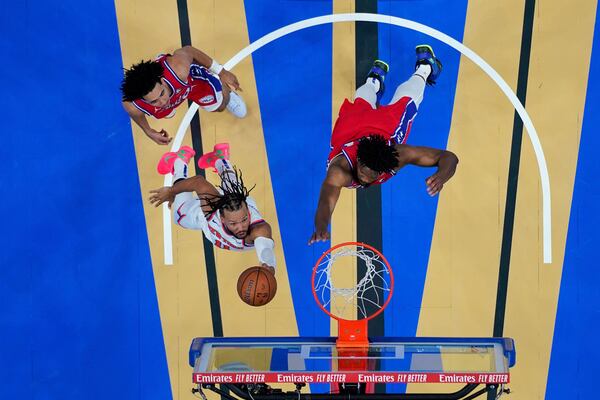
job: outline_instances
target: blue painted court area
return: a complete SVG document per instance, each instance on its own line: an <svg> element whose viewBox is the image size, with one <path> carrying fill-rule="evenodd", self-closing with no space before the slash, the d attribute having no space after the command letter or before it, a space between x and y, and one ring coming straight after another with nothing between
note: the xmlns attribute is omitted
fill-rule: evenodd
<svg viewBox="0 0 600 400"><path fill-rule="evenodd" d="M326 248L325 244L318 244L308 247L307 242L313 230L313 217L322 180L325 175L325 161L327 156L331 129L331 68L332 30L331 24L300 31L282 38L252 54L270 171L284 250L298 329L301 336L329 336L330 319L315 306L310 289L310 271L315 261ZM285 1L276 3L250 2L245 3L248 29L251 42L278 28L300 20L332 13L331 1L311 1L308 8L303 2ZM328 390L329 384L311 384L312 392L323 392ZM300 151L307 143L311 143L309 151ZM277 64L277 74L273 75L274 59ZM295 178L291 178L290 172L293 168Z"/></svg>
<svg viewBox="0 0 600 400"><path fill-rule="evenodd" d="M383 251L398 277L392 300L385 314L385 334L391 336L416 336L437 207L438 197L431 198L425 191L425 179L436 170L409 166L405 168L387 184L382 186L382 207ZM414 46L425 43L430 44L443 63L444 69L435 87L427 87L417 116L414 121L407 143L413 145L446 148L454 104L460 54L448 46L421 33L391 25L379 24L379 57L390 62L390 72L387 78L387 91L381 103L391 102L395 88L409 77L414 67ZM422 23L441 31L462 42L467 5L466 1L454 2L453 8L433 7L428 2L398 2L379 0L378 13L386 15L392 15ZM388 390L404 393L406 384L388 385ZM410 358L403 361L405 367L409 367L412 362Z"/></svg>
<svg viewBox="0 0 600 400"><path fill-rule="evenodd" d="M312 307L314 302L310 288L310 270L319 256L326 248L325 244L306 246L313 229L313 220L321 183L325 175L325 169L331 131L331 73L332 25L322 25L288 35L262 48L252 55L260 103L261 115L282 240L300 335L305 336L318 336L329 335L329 318L316 307ZM246 2L246 14L251 42L272 31L288 24L332 12L331 1L311 1L308 8L303 2L285 1L276 3ZM300 150L310 143L310 151ZM278 73L274 75L274 59Z"/></svg>
<svg viewBox="0 0 600 400"><path fill-rule="evenodd" d="M600 124L600 117L596 111L600 105L600 25L597 18L595 28L584 116L575 181L557 314L547 385L546 400L556 400L566 398L586 398L595 393L600 349L596 344L600 312L600 298L598 294L598 283L600 279L597 251L600 240L598 229L600 222L600 189L597 183L597 177L600 165L597 154L597 150L600 144L597 128Z"/></svg>
<svg viewBox="0 0 600 400"><path fill-rule="evenodd" d="M389 307L397 312L386 312L385 329L388 336L414 336L416 332L437 208L438 196L432 198L426 193L425 179L435 172L435 168L423 168L408 166L400 171L388 184L382 185L383 251L399 277L394 296ZM425 42L433 47L437 56L443 61L444 69L435 87L428 86L406 144L446 149L454 103L460 54L445 44L420 33L391 25L379 24L379 57L390 62L390 72L386 81L388 89L381 103L391 102L396 87L410 77L414 67L415 58L414 47ZM379 1L378 13L404 18L428 25L462 42L467 1L455 2L452 8L432 7L428 2L407 2Z"/></svg>
<svg viewBox="0 0 600 400"><path fill-rule="evenodd" d="M0 13L3 30L0 41L4 56L12 62L3 64L4 86L4 104L6 140L1 150L4 163L1 182L4 208L0 281L0 399L45 399L170 398L170 388L147 240L129 120L121 109L118 89L122 73L121 56L113 2L89 3L68 1L59 3L11 3L11 13ZM153 382L150 387L139 382Z"/></svg>
<svg viewBox="0 0 600 400"><path fill-rule="evenodd" d="M166 356L129 118L121 108L119 88L123 70L114 2L80 2L69 0L60 3L16 2L0 15L3 88L0 104L4 113L4 144L0 148L3 217L0 259L0 399L168 399L173 397ZM340 106L332 103L332 26L328 24L295 32L256 51L252 58L273 189L296 319L283 322L297 325L301 336L330 336L330 319L316 307L310 290L310 268L330 243L307 246L327 158L332 125L332 111ZM600 142L598 136L600 97L600 27L596 24L580 147L545 399L593 397L599 351L595 343L600 314L600 301L597 288L600 278L594 251L600 241L598 232L600 192L596 180L600 166L596 152ZM411 336L416 335L438 200L427 195L424 180L435 170L408 167L382 187L383 251L397 274L395 295L385 314L385 336ZM452 115L460 55L443 44L406 29L380 24L378 34L379 57L391 64L383 104L390 101L395 87L411 74L414 64L414 45L430 42L445 65L437 87L428 87L407 144L446 148ZM250 42L288 24L334 11L330 0L245 1L244 7ZM450 7L440 7L439 2L378 0L378 12L422 22L462 41L468 1L455 0ZM272 368L289 360L279 351L273 359ZM329 385L314 386L311 391L328 391ZM179 380L188 370L171 374ZM409 356L398 364L412 362Z"/></svg>

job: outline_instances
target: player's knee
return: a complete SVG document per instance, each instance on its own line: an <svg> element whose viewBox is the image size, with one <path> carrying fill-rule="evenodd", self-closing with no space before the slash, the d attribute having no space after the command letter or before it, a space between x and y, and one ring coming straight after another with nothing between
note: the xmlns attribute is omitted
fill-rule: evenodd
<svg viewBox="0 0 600 400"><path fill-rule="evenodd" d="M185 217L186 219L186 214L182 211L183 205L186 203L177 203L177 202L172 205L173 210L173 220L175 224L185 228L184 223Z"/></svg>
<svg viewBox="0 0 600 400"><path fill-rule="evenodd" d="M223 96L222 99L221 103L217 109L216 108L215 112L222 112L225 110L226 110L228 103L229 105L230 98L229 91L225 90L223 90L222 95Z"/></svg>
<svg viewBox="0 0 600 400"><path fill-rule="evenodd" d="M181 221L182 217L181 217L176 214L174 214L173 219L174 223L179 226L183 227L181 223Z"/></svg>

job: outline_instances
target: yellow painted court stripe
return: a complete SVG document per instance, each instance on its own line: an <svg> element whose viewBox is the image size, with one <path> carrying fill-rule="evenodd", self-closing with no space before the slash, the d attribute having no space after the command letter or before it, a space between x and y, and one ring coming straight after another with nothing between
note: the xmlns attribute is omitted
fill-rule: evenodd
<svg viewBox="0 0 600 400"><path fill-rule="evenodd" d="M514 110L509 102L496 86L480 69L463 56L460 67L448 148L457 154L460 159L456 175L445 186L440 195L419 325L419 335L490 335L493 324L498 267L507 177L508 157L510 150ZM469 3L463 42L489 62L512 87L516 87L521 36L523 0L514 0L501 8L488 2ZM490 21L490 15L495 15L497 25ZM497 35L501 27L504 35Z"/></svg>
<svg viewBox="0 0 600 400"><path fill-rule="evenodd" d="M298 330L295 322L295 316L278 222L263 132L252 60L249 56L232 71L237 75L243 89L241 93L248 107L248 115L240 120L228 113L211 113L201 112L201 123L203 146L206 150L212 149L215 143L229 142L231 146L231 162L242 170L245 183L250 187L257 184L251 194L256 200L263 217L271 225L276 246L277 268L276 276L278 284L277 297L266 307L250 307L242 303L237 294L236 285L238 277L243 270L258 263L256 252L237 252L215 249L215 258L219 287L224 336L298 336ZM223 64L241 49L249 45L249 39L243 1L218 2L208 1L188 2L192 40L194 45L204 50ZM207 171L208 178L213 182L217 182L217 175ZM218 21L228 21L224 25Z"/></svg>
<svg viewBox="0 0 600 400"><path fill-rule="evenodd" d="M355 23L338 23L332 25L333 36L332 61L332 128L337 118L340 106L346 98L352 99L355 91ZM333 246L339 243L351 241L356 241L356 190L342 189L331 223L331 245ZM356 284L356 260L349 257L344 257L338 261L332 271L336 274L333 277L334 282L341 287L350 287ZM333 0L333 13L350 13L355 11L354 2L350 0ZM331 335L337 337L337 321L332 320L330 325ZM331 305L335 309L336 303Z"/></svg>
<svg viewBox="0 0 600 400"><path fill-rule="evenodd" d="M158 145L151 141L132 122L137 163L152 261L171 385L174 399L187 397L190 387L190 369L187 365L187 352L189 347L191 336L212 336L211 320L206 285L206 275L203 265L204 255L199 232L173 228L174 266L163 266L162 249L162 228L161 211L151 206L147 201L148 190L162 186L164 178L156 173L156 164L160 156L169 148ZM124 65L129 66L143 59L153 59L158 53L172 52L181 46L176 3L153 0L142 3L117 0L115 3ZM149 118L150 124L156 129L163 128L174 135L180 120L187 109L187 105L182 105L173 119L156 120ZM186 144L190 144L188 137Z"/></svg>
<svg viewBox="0 0 600 400"><path fill-rule="evenodd" d="M236 74L243 89L242 95L248 108L248 115L240 120L227 113L206 113L201 111L201 124L203 147L208 152L216 143L225 142L231 143L231 162L242 170L245 183L249 187L257 184L251 194L256 201L263 217L272 226L277 262L276 276L278 284L277 294L271 303L264 307L250 307L242 303L237 294L236 285L239 274L245 269L258 264L255 252L233 252L214 248L224 336L299 336L279 227L264 138L252 58L248 57L231 71ZM205 0L188 3L192 44L202 49L223 64L240 50L250 44L243 1L239 0L223 3ZM217 174L207 171L207 178L214 183L218 182ZM267 369L269 365L264 365L271 357L264 353L263 368ZM291 385L285 390L294 390ZM228 21L224 25L218 21Z"/></svg>
<svg viewBox="0 0 600 400"><path fill-rule="evenodd" d="M514 110L511 104L492 81L477 67L463 56L460 67L448 148L459 156L460 162L456 174L444 188L440 195L418 328L418 336L491 336L493 326L503 217L507 185L508 161L511 144ZM465 45L480 55L515 89L517 80L524 6L523 0L512 0L505 2L468 2L464 41ZM410 391L422 391L449 390L434 385L411 385ZM423 99L436 94L428 91Z"/></svg>
<svg viewBox="0 0 600 400"><path fill-rule="evenodd" d="M568 9L555 2L537 2L536 6L526 106L537 128L548 163L552 190L554 252L552 265L542 265L540 182L535 155L527 141L523 140L504 334L515 339L518 354L516 367L512 371L511 386L517 399L544 398L564 251L583 110L592 39L596 2L586 2ZM449 147L461 157L458 175L445 191L439 205L419 329L419 335L489 336L492 332L508 164L508 151L514 111L504 106L485 90L486 83L477 81L477 72L462 62ZM464 43L480 54L514 87L519 60L523 3L499 4L469 3ZM563 61L566 53L573 61L566 69Z"/></svg>
<svg viewBox="0 0 600 400"><path fill-rule="evenodd" d="M542 264L540 184L535 157L531 147L525 140L522 150L507 301L504 335L515 337L517 345L517 364L513 371L511 385L522 399L544 398L545 394L563 263L586 93L597 1L579 1L576 7L566 7L559 2L536 1L536 5L526 106L536 126L547 160L552 191L553 265Z"/></svg>
<svg viewBox="0 0 600 400"><path fill-rule="evenodd" d="M254 308L242 304L237 295L235 283L239 274L245 267L256 264L255 252L237 253L215 250L224 333L231 336L298 336L295 317L281 242L265 149L252 64L250 57L234 71L240 79L250 113L244 120L238 120L227 113L211 114L201 111L203 148L211 148L216 141L230 141L234 161L243 169L246 181L258 184L252 194L259 204L263 217L272 225L278 262L278 295L268 307ZM146 216L151 250L153 255L155 276L174 398L191 398L191 370L187 363L187 354L191 338L198 336L212 336L212 325L208 297L201 232L187 231L177 227L173 228L175 265L171 268L162 266L161 252L162 246L160 211L146 206ZM161 52L172 51L180 46L177 10L174 6L169 9L148 4L147 8L135 8L128 4L117 4L124 61L126 66L142 58L149 59ZM192 44L223 62L249 43L243 4L239 2L233 7L229 3L226 8L207 1L189 3ZM163 183L155 171L156 161L166 149L150 142L135 128L137 157L143 194ZM182 106L173 120L150 121L152 125L174 133L187 107ZM157 21L167 17L169 31L161 30L159 35L150 21ZM227 26L215 25L214 18L230 21ZM189 134L184 142L190 143Z"/></svg>

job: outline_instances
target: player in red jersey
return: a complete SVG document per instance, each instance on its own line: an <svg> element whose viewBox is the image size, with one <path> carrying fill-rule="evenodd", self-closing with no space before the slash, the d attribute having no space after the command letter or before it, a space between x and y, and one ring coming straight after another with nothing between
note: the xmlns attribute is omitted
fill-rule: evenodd
<svg viewBox="0 0 600 400"><path fill-rule="evenodd" d="M219 112L226 109L238 118L243 118L246 114L246 107L243 100L234 90L241 90L237 77L203 52L191 46L185 46L171 54L162 54L153 61L143 61L126 70L121 86L123 106L135 123L155 142L162 145L168 144L171 140L166 130L157 131L149 125L146 116L152 116L158 119L172 117L176 112L175 108L187 99L194 101L203 109L210 112Z"/></svg>
<svg viewBox="0 0 600 400"><path fill-rule="evenodd" d="M427 147L411 146L405 144L419 105L422 100L426 84L434 85L441 72L442 65L428 45L416 46L417 61L414 74L397 88L390 104L386 106L379 106L379 101L383 93L385 76L388 71L387 64L379 60L375 61L365 84L357 89L353 103L346 99L342 105L332 133L331 142L331 151L328 158L327 175L322 185L315 220L315 230L308 243L329 240L328 226L342 187L351 188L362 188L385 182L393 176L403 167L410 164L427 167L437 166L437 172L426 179L427 192L433 197L454 174L459 159L452 152Z"/></svg>

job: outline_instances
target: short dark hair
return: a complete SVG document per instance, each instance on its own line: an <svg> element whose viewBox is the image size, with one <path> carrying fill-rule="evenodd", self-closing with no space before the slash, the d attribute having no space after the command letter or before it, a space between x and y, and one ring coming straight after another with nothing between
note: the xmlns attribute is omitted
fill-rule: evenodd
<svg viewBox="0 0 600 400"><path fill-rule="evenodd" d="M246 200L251 190L253 190L255 186L249 189L245 187L241 171L234 167L233 171L229 170L222 174L221 175L221 183L218 187L222 194L217 195L207 194L202 194L198 196L204 201L210 210L204 212L207 218L217 211L221 211L225 210L230 211L236 211L242 208L242 204L246 204Z"/></svg>
<svg viewBox="0 0 600 400"><path fill-rule="evenodd" d="M149 93L154 88L157 83L160 83L163 75L163 68L160 63L153 61L141 61L140 63L132 65L130 69L125 69L125 75L120 86L123 101L133 101L141 98Z"/></svg>
<svg viewBox="0 0 600 400"><path fill-rule="evenodd" d="M388 144L388 141L381 135L374 134L360 139L358 144L357 157L360 163L378 173L391 172L398 166L397 152L394 146Z"/></svg>

